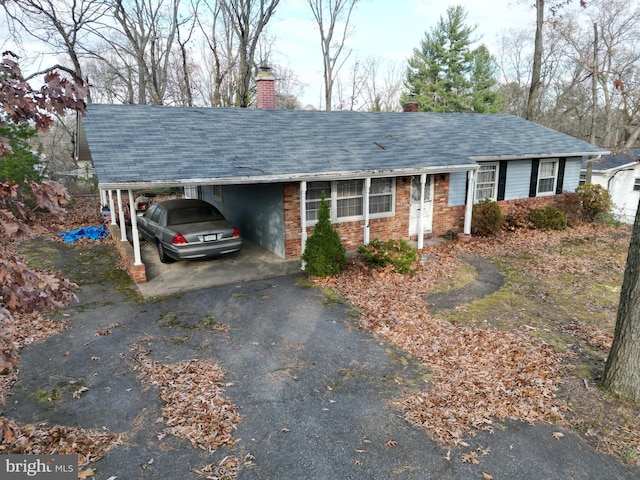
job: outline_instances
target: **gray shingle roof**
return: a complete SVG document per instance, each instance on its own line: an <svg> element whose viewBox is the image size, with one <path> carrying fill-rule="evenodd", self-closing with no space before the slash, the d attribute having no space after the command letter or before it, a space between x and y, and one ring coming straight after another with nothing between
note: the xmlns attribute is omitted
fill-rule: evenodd
<svg viewBox="0 0 640 480"><path fill-rule="evenodd" d="M276 181L374 173L448 171L474 168L474 159L561 156L578 156L608 152L580 140L510 115L410 113L335 112L177 107L129 105L91 105L82 119L79 140L81 157L91 156L100 183L107 186L136 183L214 183Z"/></svg>
<svg viewBox="0 0 640 480"><path fill-rule="evenodd" d="M640 161L640 148L629 148L603 156L602 158L593 162L593 170L604 170L615 169L635 162ZM586 164L583 164L583 168L586 169Z"/></svg>

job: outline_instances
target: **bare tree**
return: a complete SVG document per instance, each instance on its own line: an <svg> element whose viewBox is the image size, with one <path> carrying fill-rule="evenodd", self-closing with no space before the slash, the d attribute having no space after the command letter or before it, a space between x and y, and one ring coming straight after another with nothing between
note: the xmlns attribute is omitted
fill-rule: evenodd
<svg viewBox="0 0 640 480"><path fill-rule="evenodd" d="M272 16L280 0L220 0L222 7L232 21L232 26L238 41L237 51L238 67L238 76L236 86L236 106L243 107L249 107L251 100L251 87L255 65L255 55L259 39Z"/></svg>
<svg viewBox="0 0 640 480"><path fill-rule="evenodd" d="M350 54L350 50L341 60L341 56L344 51L345 43L350 33L350 21L352 13L359 0L307 0L320 31L322 55L323 57L325 109L329 112L332 108L332 98L333 86L339 71Z"/></svg>
<svg viewBox="0 0 640 480"><path fill-rule="evenodd" d="M99 0L78 0L74 1L64 0L6 0L0 2L6 13L9 22L8 26L12 31L12 36L17 39L20 35L27 35L45 44L58 50L67 57L71 65L70 69L77 78L87 79L82 67L81 56L84 47L82 43L89 31L105 16L107 9L103 1ZM91 102L90 93L86 101ZM18 33L16 26L20 29Z"/></svg>
<svg viewBox="0 0 640 480"><path fill-rule="evenodd" d="M113 0L113 14L123 36L128 43L113 46L129 52L136 62L138 91L137 100L138 104L146 104L148 99L155 104L163 104L171 52L178 27L178 12L180 0L169 0L170 4L166 5L164 0L157 1L149 0Z"/></svg>
<svg viewBox="0 0 640 480"><path fill-rule="evenodd" d="M538 100L540 90L542 63L543 41L544 6L544 0L536 0L536 20L535 41L533 61L533 66L531 72L531 78L528 98L524 113L524 119L533 120L535 107Z"/></svg>
<svg viewBox="0 0 640 480"><path fill-rule="evenodd" d="M640 403L640 341L637 341L640 337L640 208L638 208L634 225L620 297L613 344L606 362L602 385L609 391L625 399Z"/></svg>
<svg viewBox="0 0 640 480"><path fill-rule="evenodd" d="M216 107L233 105L233 95L235 88L237 57L235 35L231 19L226 10L218 0L204 0L196 19L204 39L206 55L204 57L201 70L201 77L198 88L204 104Z"/></svg>

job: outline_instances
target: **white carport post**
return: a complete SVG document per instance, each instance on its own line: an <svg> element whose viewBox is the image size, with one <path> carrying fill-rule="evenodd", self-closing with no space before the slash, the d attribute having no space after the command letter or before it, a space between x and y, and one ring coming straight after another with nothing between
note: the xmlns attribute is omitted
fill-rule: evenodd
<svg viewBox="0 0 640 480"><path fill-rule="evenodd" d="M472 212L473 208L475 187L477 171L476 169L467 171L468 178L467 199L464 219L463 234L467 235L471 235Z"/></svg>
<svg viewBox="0 0 640 480"><path fill-rule="evenodd" d="M100 189L99 191L100 197L100 208L101 210L103 206L106 205L106 193L104 189Z"/></svg>
<svg viewBox="0 0 640 480"><path fill-rule="evenodd" d="M424 247L424 216L425 210L424 206L425 194L426 178L426 174L422 173L420 179L420 185L421 183L420 192L420 210L418 226L418 236L417 245L418 251Z"/></svg>
<svg viewBox="0 0 640 480"><path fill-rule="evenodd" d="M307 181L300 181L300 210L301 232L301 251L303 254L306 246L307 235L306 212L306 203ZM301 267L303 271L305 267L305 263L303 260Z"/></svg>
<svg viewBox="0 0 640 480"><path fill-rule="evenodd" d="M122 192L119 188L117 191L118 215L120 221L121 241L127 241L126 228L126 221L124 215L123 203L122 198Z"/></svg>
<svg viewBox="0 0 640 480"><path fill-rule="evenodd" d="M135 203L133 195L131 190L128 191L130 202L129 208L131 213L132 236L134 251L134 265L142 265L140 249L138 230L137 223L137 216L135 208Z"/></svg>
<svg viewBox="0 0 640 480"><path fill-rule="evenodd" d="M368 245L370 241L370 224L369 203L369 199L371 184L371 177L366 177L364 184L364 198L363 202L364 218L364 245Z"/></svg>
<svg viewBox="0 0 640 480"><path fill-rule="evenodd" d="M111 219L111 225L116 225L116 217L114 208L114 203L113 199L112 192L111 190L108 190L108 198L109 208Z"/></svg>

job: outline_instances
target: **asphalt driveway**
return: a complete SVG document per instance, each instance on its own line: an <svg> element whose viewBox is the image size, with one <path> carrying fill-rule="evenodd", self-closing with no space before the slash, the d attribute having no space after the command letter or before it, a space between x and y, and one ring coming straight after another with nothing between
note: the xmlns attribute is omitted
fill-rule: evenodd
<svg viewBox="0 0 640 480"><path fill-rule="evenodd" d="M498 425L493 435L482 433L468 439L469 446L449 450L431 441L427 433L406 423L392 404L393 400L427 385L430 373L410 356L358 327L358 314L348 305L331 300L320 289L310 287L301 274L199 289L140 304L128 292L118 293L109 281L83 285L78 293L80 301L63 312L71 317L71 329L44 342L23 349L18 380L7 399L5 415L24 423L40 422L106 429L123 434L126 441L93 465L97 479L200 479L193 471L230 455L252 459L239 473L238 479L479 479L486 473L497 479L640 479L640 470L628 468L612 457L597 454L578 436L565 430L563 439L554 440L551 434L559 427L510 423ZM142 344L154 359L166 364L193 358L206 358L219 363L226 375L225 396L239 406L242 419L234 436L236 444L211 453L193 449L189 442L169 436L159 439L162 402L157 389L141 384L134 370L133 344ZM79 399L63 393L53 401L37 401L36 391L63 390L71 381L89 388ZM482 450L479 464L461 462L462 454ZM56 248L68 263L74 259L73 246ZM217 325L228 325L228 331L203 327L204 318ZM95 334L109 328L109 335Z"/></svg>

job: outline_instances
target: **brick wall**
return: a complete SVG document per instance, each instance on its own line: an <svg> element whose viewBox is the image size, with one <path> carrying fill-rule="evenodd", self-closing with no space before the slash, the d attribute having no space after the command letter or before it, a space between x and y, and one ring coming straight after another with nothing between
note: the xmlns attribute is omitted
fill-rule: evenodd
<svg viewBox="0 0 640 480"><path fill-rule="evenodd" d="M408 236L409 224L411 177L400 177L396 179L395 215L391 217L370 219L370 240L377 238L384 240L392 238L416 241L418 236ZM456 233L462 232L464 227L465 205L448 207L449 185L449 174L434 175L434 191L432 232L425 235L425 239L441 236L450 230ZM301 237L299 183L289 183L284 185L285 225L285 259L299 258L302 254ZM364 221L356 221L333 224L346 250L354 250L364 243ZM548 196L504 201L498 202L504 215L523 209L537 209L556 204L559 196ZM307 236L313 234L313 227L307 227Z"/></svg>
<svg viewBox="0 0 640 480"><path fill-rule="evenodd" d="M370 239L379 238L385 240L392 238L402 238L409 240L408 234L409 230L409 213L411 181L411 177L401 177L396 179L395 215L391 217L370 219ZM298 258L302 255L300 213L300 188L299 183L289 183L284 185L285 253L285 259ZM354 250L364 243L364 220L349 222L342 222L333 224L343 244L347 250ZM310 236L313 232L313 226L307 228L307 235Z"/></svg>
<svg viewBox="0 0 640 480"><path fill-rule="evenodd" d="M121 232L118 225L111 225L110 222L107 226L110 232L110 234L121 257L130 275L135 283L144 283L147 281L146 272L146 268L144 264L138 265L134 264L135 257L132 245L127 241L121 241Z"/></svg>

